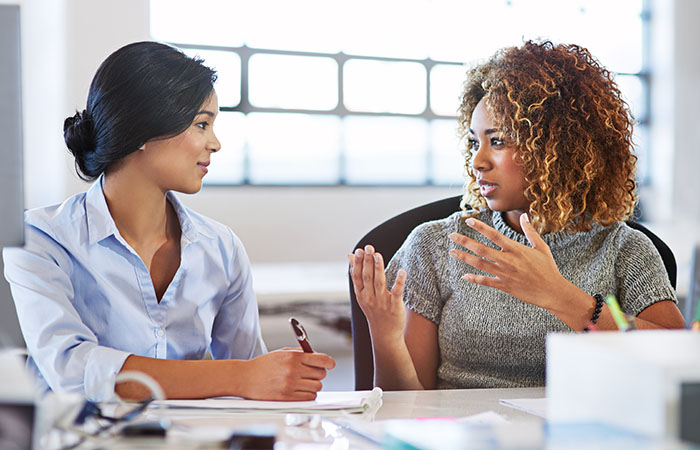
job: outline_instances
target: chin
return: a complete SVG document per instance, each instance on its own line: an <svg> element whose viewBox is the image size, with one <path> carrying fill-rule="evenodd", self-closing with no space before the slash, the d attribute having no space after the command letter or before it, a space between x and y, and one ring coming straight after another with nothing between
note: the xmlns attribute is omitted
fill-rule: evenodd
<svg viewBox="0 0 700 450"><path fill-rule="evenodd" d="M490 210L492 211L499 212L503 212L508 210L502 205L498 202L491 202L487 201L487 205Z"/></svg>
<svg viewBox="0 0 700 450"><path fill-rule="evenodd" d="M202 187L202 183L201 182L197 184L192 184L179 186L172 190L185 194L194 194L200 191Z"/></svg>

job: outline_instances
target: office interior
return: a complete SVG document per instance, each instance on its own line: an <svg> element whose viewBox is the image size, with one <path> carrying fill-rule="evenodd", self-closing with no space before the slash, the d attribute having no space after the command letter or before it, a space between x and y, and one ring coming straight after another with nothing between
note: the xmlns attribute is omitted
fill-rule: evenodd
<svg viewBox="0 0 700 450"><path fill-rule="evenodd" d="M23 93L25 207L32 208L61 202L67 197L88 188L76 175L62 137L63 118L84 106L90 80L100 62L115 49L127 43L151 38L148 0L24 0L12 1L0 0L4 3L21 5ZM344 279L346 255L367 231L390 217L418 205L461 193L461 185L449 186L206 186L197 195L181 197L187 206L231 227L244 243L254 266L271 269L322 266L338 268L340 279ZM682 298L688 290L691 252L694 244L700 241L700 176L696 173L700 163L700 53L697 48L700 36L697 20L700 16L700 2L693 0L647 0L651 31L647 37L651 116L649 138L652 146L649 181L639 192L645 208L644 223L664 240L674 252L678 265L678 295ZM11 342L21 346L21 339L7 285L2 279L0 326ZM272 321L270 327L278 327L279 321Z"/></svg>

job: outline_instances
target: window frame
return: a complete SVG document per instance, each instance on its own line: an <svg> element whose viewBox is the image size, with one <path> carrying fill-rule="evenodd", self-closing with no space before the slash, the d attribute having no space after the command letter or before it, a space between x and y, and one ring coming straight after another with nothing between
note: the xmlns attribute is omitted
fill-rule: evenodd
<svg viewBox="0 0 700 450"><path fill-rule="evenodd" d="M456 115L445 115L434 113L431 103L431 70L437 65L464 66L464 62L396 57L390 57L349 54L342 52L333 53L256 48L245 45L235 46L206 45L169 42L167 43L184 50L193 51L214 51L235 53L240 59L240 100L238 104L220 106L221 112L237 112L247 115L251 113L288 113L335 116L343 119L350 116L389 117L404 117L423 119L431 129L431 122L435 120L456 120ZM337 95L338 102L334 109L318 109L263 107L254 105L250 102L249 91L249 59L256 54L329 58L335 61L338 66ZM393 113L349 110L344 103L344 65L351 60L358 60L392 62L408 62L422 65L426 73L425 108L421 113ZM249 155L250 149L247 144L243 147L244 157L243 177L241 182L224 182L204 183L208 186L274 186L315 187L350 186L365 187L369 186L388 187L448 186L453 184L435 182L431 174L435 152L429 140L426 156L426 177L422 182L412 183L381 182L373 183L348 182L346 178L345 159L345 150L342 139L339 143L339 177L336 183L265 183L251 182L251 175ZM644 1L641 14L642 24L642 71L635 73L613 72L615 76L635 76L641 80L644 103L642 117L635 117L635 129L647 135L651 119L651 76L648 67L651 40L650 33L650 15L648 1ZM637 180L641 187L650 183L649 167L638 167L637 173L644 175ZM647 166L650 159L647 140L641 148Z"/></svg>

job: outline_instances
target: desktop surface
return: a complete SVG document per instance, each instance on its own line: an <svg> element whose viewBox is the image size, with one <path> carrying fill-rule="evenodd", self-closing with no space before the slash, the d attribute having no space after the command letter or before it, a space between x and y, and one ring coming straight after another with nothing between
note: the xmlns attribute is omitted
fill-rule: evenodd
<svg viewBox="0 0 700 450"><path fill-rule="evenodd" d="M518 388L514 389L483 389L383 392L383 406L373 415L354 415L324 418L310 415L293 424L289 424L289 416L284 414L254 414L207 410L173 411L163 410L149 411L143 419L151 421L168 418L170 426L166 437L129 438L121 437L106 441L88 442L77 448L99 448L110 449L133 448L222 448L222 442L234 433L245 434L261 433L276 436L275 450L336 449L365 449L388 448L394 449L479 448L615 449L626 448L665 449L681 449L698 448L676 441L653 441L647 438L600 424L548 425L543 418L500 404L501 399L542 399L545 394L545 388ZM429 442L426 446L411 444L411 439L416 438ZM444 442L449 443L447 447L439 447ZM468 418L484 417L475 421Z"/></svg>

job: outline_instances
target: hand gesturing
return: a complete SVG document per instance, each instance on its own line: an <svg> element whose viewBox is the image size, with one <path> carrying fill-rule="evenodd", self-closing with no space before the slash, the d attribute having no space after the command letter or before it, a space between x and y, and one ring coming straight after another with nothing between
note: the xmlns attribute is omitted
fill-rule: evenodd
<svg viewBox="0 0 700 450"><path fill-rule="evenodd" d="M355 294L359 305L367 318L373 340L381 339L390 342L396 339L403 339L403 334L406 318L406 312L402 297L407 273L403 269L399 270L395 283L391 290L387 289L384 268L384 262L381 254L375 252L373 247L369 245L363 250L358 248L354 254L348 255L351 267L351 278L353 282Z"/></svg>
<svg viewBox="0 0 700 450"><path fill-rule="evenodd" d="M453 233L449 236L452 241L468 249L471 253L454 249L449 252L451 256L466 263L475 268L492 275L488 276L469 274L465 274L462 278L470 282L499 289L525 302L551 310L560 297L556 295L569 284L559 271L548 246L530 223L526 214L522 214L520 218L521 227L531 246L523 245L508 238L493 228L476 219L471 218L467 219L467 224L502 249L494 249L458 233Z"/></svg>

